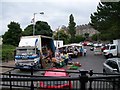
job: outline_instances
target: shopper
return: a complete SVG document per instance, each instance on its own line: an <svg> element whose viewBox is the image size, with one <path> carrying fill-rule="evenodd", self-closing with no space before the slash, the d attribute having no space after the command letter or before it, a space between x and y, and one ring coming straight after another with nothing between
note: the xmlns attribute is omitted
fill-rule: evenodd
<svg viewBox="0 0 120 90"><path fill-rule="evenodd" d="M86 56L87 50L88 49L84 48L84 56Z"/></svg>
<svg viewBox="0 0 120 90"><path fill-rule="evenodd" d="M64 58L65 61L64 61L66 65L68 64L69 56L67 52L64 52L64 56L65 60Z"/></svg>
<svg viewBox="0 0 120 90"><path fill-rule="evenodd" d="M81 46L80 51L80 56L84 55L83 54L83 48Z"/></svg>

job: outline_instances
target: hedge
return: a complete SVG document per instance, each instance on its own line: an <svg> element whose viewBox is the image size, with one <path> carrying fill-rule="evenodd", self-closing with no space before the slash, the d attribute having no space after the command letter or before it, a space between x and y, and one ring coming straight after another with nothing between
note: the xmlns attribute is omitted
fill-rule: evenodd
<svg viewBox="0 0 120 90"><path fill-rule="evenodd" d="M2 61L14 60L14 51L16 47L12 45L2 45Z"/></svg>

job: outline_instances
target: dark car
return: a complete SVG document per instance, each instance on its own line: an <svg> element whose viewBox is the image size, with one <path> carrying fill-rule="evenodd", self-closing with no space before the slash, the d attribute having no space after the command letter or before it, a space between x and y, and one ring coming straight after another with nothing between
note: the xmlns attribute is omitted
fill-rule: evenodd
<svg viewBox="0 0 120 90"><path fill-rule="evenodd" d="M106 60L103 64L103 72L106 73L114 74L115 73L120 73L120 58L110 58Z"/></svg>

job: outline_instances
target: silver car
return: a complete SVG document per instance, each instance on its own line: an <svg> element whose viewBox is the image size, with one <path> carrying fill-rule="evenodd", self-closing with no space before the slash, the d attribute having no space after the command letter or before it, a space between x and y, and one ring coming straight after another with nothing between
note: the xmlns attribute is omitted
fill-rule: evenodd
<svg viewBox="0 0 120 90"><path fill-rule="evenodd" d="M103 73L108 73L112 74L116 73L120 73L120 58L110 58L106 60L103 64Z"/></svg>

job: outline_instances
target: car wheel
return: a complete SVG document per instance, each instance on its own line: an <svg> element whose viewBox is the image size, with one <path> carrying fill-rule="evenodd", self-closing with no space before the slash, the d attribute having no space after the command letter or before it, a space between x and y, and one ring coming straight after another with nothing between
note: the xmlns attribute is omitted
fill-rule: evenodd
<svg viewBox="0 0 120 90"><path fill-rule="evenodd" d="M105 59L108 59L108 56L105 56Z"/></svg>

